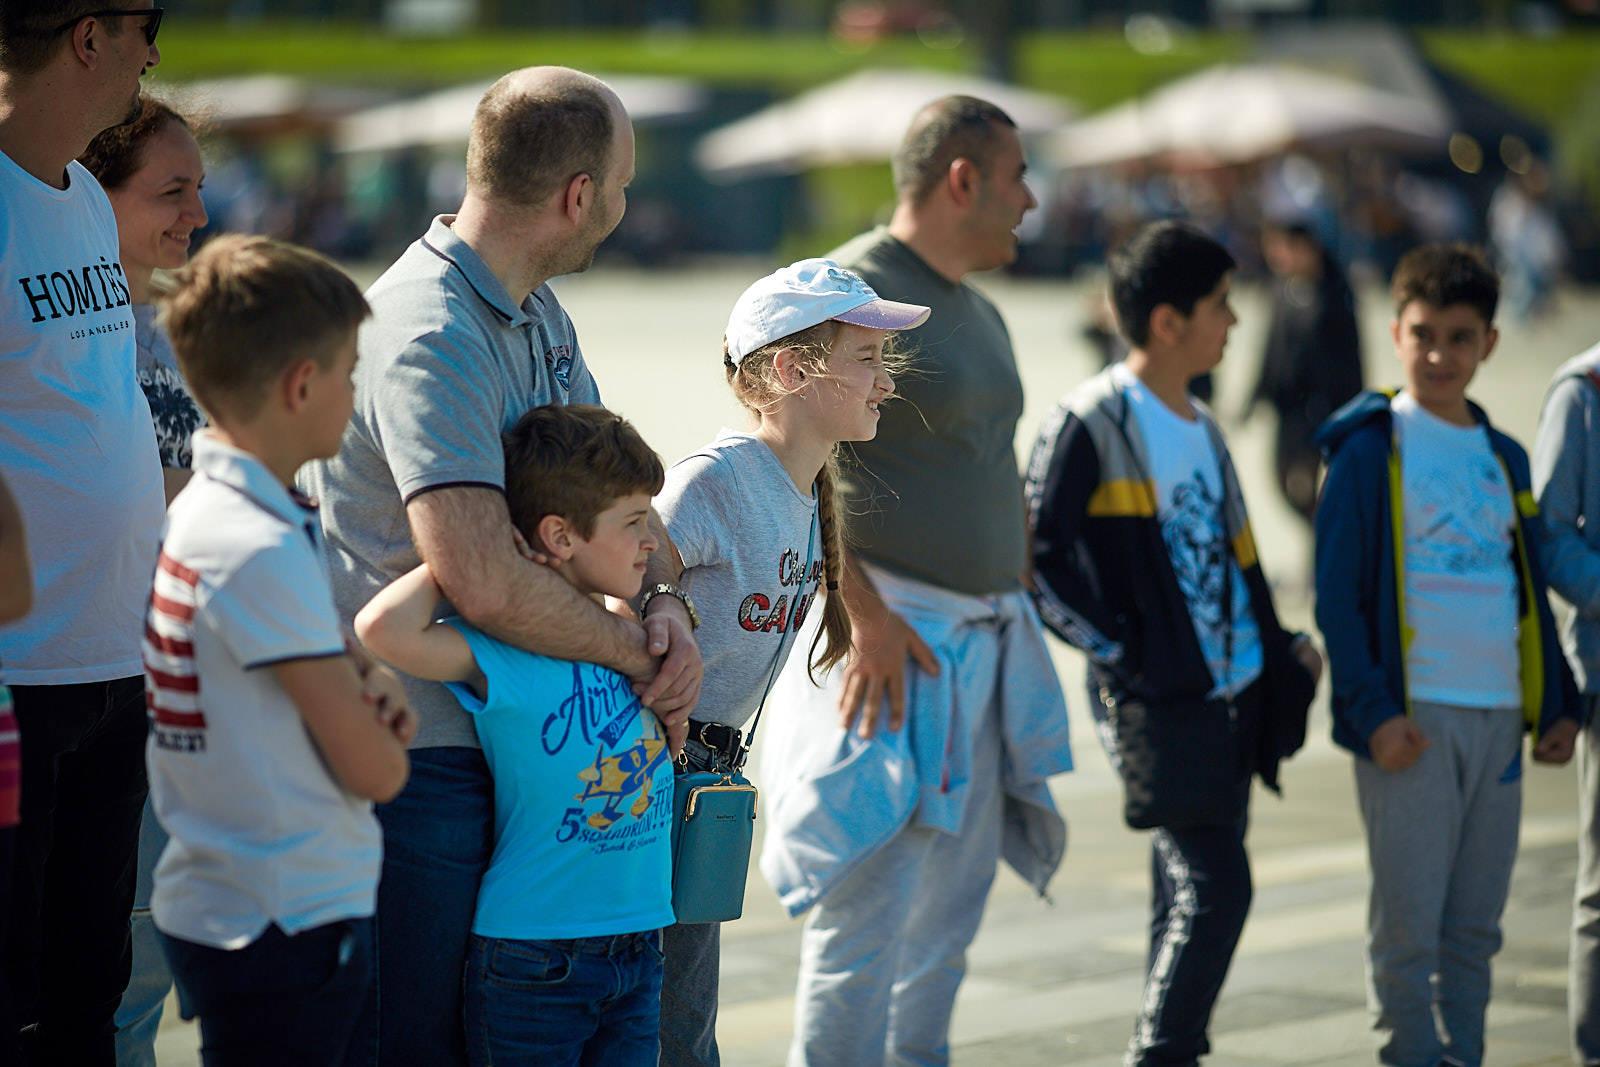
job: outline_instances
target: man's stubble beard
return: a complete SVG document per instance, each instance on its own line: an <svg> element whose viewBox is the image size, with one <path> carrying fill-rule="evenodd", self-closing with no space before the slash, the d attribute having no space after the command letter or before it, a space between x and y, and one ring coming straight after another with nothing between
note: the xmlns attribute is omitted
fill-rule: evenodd
<svg viewBox="0 0 1600 1067"><path fill-rule="evenodd" d="M609 214L608 205L603 199L597 199L589 220L582 231L575 235L571 246L572 258L558 273L563 274L574 274L587 271L592 264L598 249L614 230L615 226L605 228L604 221Z"/></svg>

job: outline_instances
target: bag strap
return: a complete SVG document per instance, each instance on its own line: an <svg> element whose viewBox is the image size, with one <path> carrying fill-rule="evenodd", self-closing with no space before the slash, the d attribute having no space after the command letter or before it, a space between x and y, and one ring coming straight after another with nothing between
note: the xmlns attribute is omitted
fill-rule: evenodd
<svg viewBox="0 0 1600 1067"><path fill-rule="evenodd" d="M741 771L753 746L756 730L767 699L774 685L779 668L784 660L785 644L792 633L798 638L797 626L793 617L793 606L791 606L789 624L781 636L757 712L751 722L750 728L743 738L732 768L734 773ZM795 606L801 603L809 583L819 522L818 512L814 509L808 531L808 550L805 564L801 574ZM814 483L812 499L816 500L816 487Z"/></svg>

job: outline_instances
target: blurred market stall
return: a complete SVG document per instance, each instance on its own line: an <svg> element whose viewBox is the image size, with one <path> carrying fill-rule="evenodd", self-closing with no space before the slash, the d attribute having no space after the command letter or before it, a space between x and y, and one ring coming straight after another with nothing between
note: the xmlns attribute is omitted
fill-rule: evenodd
<svg viewBox="0 0 1600 1067"><path fill-rule="evenodd" d="M971 76L928 70L868 69L806 92L712 131L701 139L695 149L695 161L706 174L720 180L733 181L758 175L796 173L813 167L888 161L916 113L931 101L953 94L973 95L995 103L1011 116L1025 136L1054 129L1072 117L1077 108L1061 98Z"/></svg>

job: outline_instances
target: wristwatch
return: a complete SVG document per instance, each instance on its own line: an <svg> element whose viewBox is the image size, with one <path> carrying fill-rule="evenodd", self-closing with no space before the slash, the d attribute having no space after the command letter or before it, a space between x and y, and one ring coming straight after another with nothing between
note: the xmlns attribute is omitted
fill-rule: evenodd
<svg viewBox="0 0 1600 1067"><path fill-rule="evenodd" d="M657 595L669 595L681 601L688 614L692 630L699 628L700 620L694 601L686 591L674 584L661 583L644 590L640 602L640 618L645 617L649 603Z"/></svg>

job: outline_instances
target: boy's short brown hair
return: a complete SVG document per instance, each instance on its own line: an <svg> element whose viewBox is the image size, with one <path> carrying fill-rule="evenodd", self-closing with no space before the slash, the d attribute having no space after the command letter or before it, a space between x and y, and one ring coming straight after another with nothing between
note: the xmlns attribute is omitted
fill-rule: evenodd
<svg viewBox="0 0 1600 1067"><path fill-rule="evenodd" d="M582 538L591 537L598 515L624 496L636 493L657 494L664 483L664 464L631 424L606 408L590 405L549 405L528 410L502 438L506 463L506 496L512 522L534 548L540 548L536 527L545 516L555 514L570 522Z"/></svg>
<svg viewBox="0 0 1600 1067"><path fill-rule="evenodd" d="M1420 301L1441 309L1464 304L1478 312L1487 326L1492 325L1499 297L1499 278L1480 249L1465 243L1444 244L1437 243L1420 246L1407 253L1398 263L1391 281L1391 292L1395 305L1395 317L1399 318L1408 304Z"/></svg>
<svg viewBox="0 0 1600 1067"><path fill-rule="evenodd" d="M177 275L175 289L165 297L162 318L184 379L197 402L215 422L252 419L283 372L299 360L310 358L325 369L371 310L357 286L333 263L313 251L262 236L228 235L211 240Z"/></svg>

